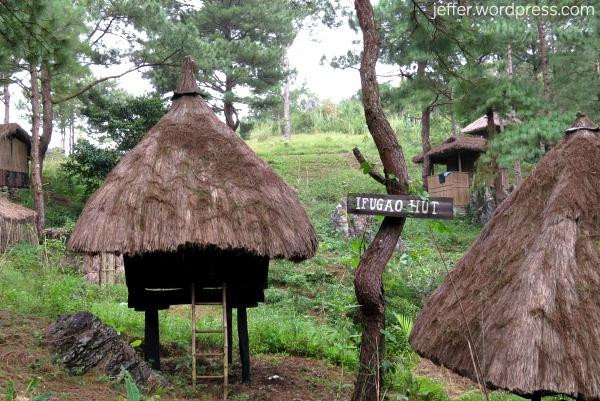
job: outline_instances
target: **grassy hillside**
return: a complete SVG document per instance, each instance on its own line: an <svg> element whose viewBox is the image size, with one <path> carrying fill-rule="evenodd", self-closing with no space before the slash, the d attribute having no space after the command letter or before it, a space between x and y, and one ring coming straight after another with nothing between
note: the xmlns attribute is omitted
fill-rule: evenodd
<svg viewBox="0 0 600 401"><path fill-rule="evenodd" d="M343 196L349 192L384 192L382 187L360 171L350 151L357 145L370 160L377 161L376 151L370 137L363 135L331 134L295 135L290 142L268 136L250 139L248 144L294 188L306 208L318 234L319 248L316 256L308 261L297 264L285 261L272 261L265 304L249 311L251 350L253 354L276 353L323 359L352 372L357 368L357 346L360 334L356 302L352 284L353 275L364 244L359 240L347 240L331 230L329 223L330 214ZM446 398L445 394L430 381L414 380L410 370L417 361L407 342L407 325L419 310L423 298L431 292L445 275L444 260L450 265L461 256L478 233L479 228L460 218L440 224L418 219L408 220L402 236L408 252L395 254L385 274L384 282L387 304L388 386L393 393L418 392L422 385L435 390L432 398ZM0 308L31 317L54 318L63 313L87 309L132 339L143 338L143 314L126 308L127 292L124 284L101 288L84 282L78 269L78 259L64 256L64 244L59 241L50 241L40 247L18 246L0 258ZM187 307L174 307L160 313L162 342L182 350L189 344L191 330ZM414 132L402 141L408 161L418 151L418 135ZM180 367L172 379L184 390L189 360L183 357ZM218 325L218 314L207 309L202 313L203 325ZM441 256L432 243L432 234L443 249ZM419 176L418 168L409 163L412 176ZM215 345L221 340L214 338L206 346Z"/></svg>

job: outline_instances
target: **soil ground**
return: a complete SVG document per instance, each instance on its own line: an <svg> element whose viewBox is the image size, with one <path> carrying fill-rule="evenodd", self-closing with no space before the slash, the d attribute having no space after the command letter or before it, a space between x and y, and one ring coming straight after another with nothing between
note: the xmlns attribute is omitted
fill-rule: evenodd
<svg viewBox="0 0 600 401"><path fill-rule="evenodd" d="M16 401L27 400L33 395L49 392L54 394L50 401L103 401L126 400L123 385L98 372L89 372L81 376L70 376L44 347L44 332L50 321L45 319L17 316L7 311L0 310L0 398L4 398L6 383L13 382L18 396ZM252 385L241 384L239 364L235 357L230 378L231 383L229 399L235 401L326 401L349 400L354 376L341 368L319 360L283 355L252 355ZM160 351L166 356L163 361L163 372L174 386L160 394L160 400L204 400L209 401L221 399L221 385L199 383L194 393L189 385L189 367L185 363L185 352L182 347L171 346ZM422 359L415 370L415 374L434 378L442 383L451 397L457 397L475 386L472 382Z"/></svg>
<svg viewBox="0 0 600 401"><path fill-rule="evenodd" d="M43 334L50 321L38 318L34 319L13 315L9 312L0 310L0 398L4 398L5 389L8 382L13 382L18 396L17 400L27 400L33 395L50 392L56 395L50 401L113 401L126 399L122 385L97 372L89 372L81 376L69 376L44 346ZM239 384L240 374L239 365L235 358L230 378L230 400L246 401L298 401L345 400L349 398L353 376L340 368L318 360L282 355L252 355L252 385ZM195 393L191 393L191 389L187 380L188 367L181 368L176 361L180 358L180 351L165 352L173 354L170 359L165 359L164 368L167 378L174 383L173 387L160 395L160 400L205 400L209 401L221 399L221 386L212 384L199 384Z"/></svg>

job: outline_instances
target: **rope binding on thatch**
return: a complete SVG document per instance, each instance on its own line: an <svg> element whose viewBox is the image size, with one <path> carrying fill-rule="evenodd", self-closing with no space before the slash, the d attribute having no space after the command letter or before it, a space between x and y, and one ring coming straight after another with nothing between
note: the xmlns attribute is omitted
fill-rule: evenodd
<svg viewBox="0 0 600 401"><path fill-rule="evenodd" d="M565 130L565 136L568 136L578 131L583 130L587 131L598 132L600 131L600 127L598 126L592 126L588 124L589 125L583 126L577 126L571 127ZM586 119L586 114L582 112L577 112L576 117L577 115L577 119L585 119L585 120L582 121L586 121L590 121Z"/></svg>

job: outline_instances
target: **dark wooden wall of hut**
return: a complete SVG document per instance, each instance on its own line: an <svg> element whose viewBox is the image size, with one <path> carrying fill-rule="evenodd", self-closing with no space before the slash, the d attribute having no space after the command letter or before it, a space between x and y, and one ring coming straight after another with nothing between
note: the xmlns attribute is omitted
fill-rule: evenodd
<svg viewBox="0 0 600 401"><path fill-rule="evenodd" d="M460 171L465 172L473 172L475 169L475 164L480 154L470 153L462 153L460 157L461 158L460 163ZM447 158L447 171L459 171L459 163L458 156Z"/></svg>
<svg viewBox="0 0 600 401"><path fill-rule="evenodd" d="M28 148L26 144L17 138L13 137L8 137L0 140L0 186L6 186L16 188L28 187L29 183Z"/></svg>
<svg viewBox="0 0 600 401"><path fill-rule="evenodd" d="M224 282L228 289L228 305L233 308L244 307L253 307L264 301L264 291L267 287L269 258L233 251L226 251L186 249L178 252L155 252L132 256L124 255L125 272L129 295L128 300L129 306L138 310L155 309L165 309L170 305L191 304L191 283L195 283L197 302L221 302L221 290L211 288L221 287Z"/></svg>

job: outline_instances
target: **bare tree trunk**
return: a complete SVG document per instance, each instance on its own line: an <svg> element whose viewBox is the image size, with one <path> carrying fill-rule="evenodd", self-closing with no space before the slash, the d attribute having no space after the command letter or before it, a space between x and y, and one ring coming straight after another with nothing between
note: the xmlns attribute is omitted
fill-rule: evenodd
<svg viewBox="0 0 600 401"><path fill-rule="evenodd" d="M428 106L423 109L421 119L421 137L423 156L422 176L423 182L423 189L428 192L428 183L427 178L431 173L431 163L428 155L426 154L431 150L430 133L430 126L431 108Z"/></svg>
<svg viewBox="0 0 600 401"><path fill-rule="evenodd" d="M236 131L240 123L237 112L231 100L228 99L233 89L233 83L230 77L226 77L226 83L225 81L226 88L224 104L224 110L223 108L226 124L234 131Z"/></svg>
<svg viewBox="0 0 600 401"><path fill-rule="evenodd" d="M42 63L41 74L41 96L43 109L42 120L42 135L40 138L40 164L41 168L40 173L41 174L43 170L43 162L51 140L53 129L53 123L54 117L53 110L53 106L51 94L51 74L49 69L45 63Z"/></svg>
<svg viewBox="0 0 600 401"><path fill-rule="evenodd" d="M292 132L290 112L290 88L289 77L286 77L284 81L283 96L283 105L284 127L284 138L287 140L291 139ZM284 54L283 63L284 71L287 73L289 69L289 62L286 51Z"/></svg>
<svg viewBox="0 0 600 401"><path fill-rule="evenodd" d="M4 124L8 124L10 121L10 97L9 84L4 82L3 89L4 111Z"/></svg>
<svg viewBox="0 0 600 401"><path fill-rule="evenodd" d="M66 127L65 125L61 125L60 130L61 128L61 148L63 149L63 153L66 155L67 154L66 143Z"/></svg>
<svg viewBox="0 0 600 401"><path fill-rule="evenodd" d="M517 186L521 184L522 180L522 171L521 164L519 160L515 160L517 161L514 161L514 168L515 182L515 186Z"/></svg>
<svg viewBox="0 0 600 401"><path fill-rule="evenodd" d="M75 140L75 121L74 114L71 114L70 118L70 122L69 129L70 130L69 137L69 154L71 154L74 152Z"/></svg>
<svg viewBox="0 0 600 401"><path fill-rule="evenodd" d="M421 118L421 137L423 157L422 174L423 188L426 192L428 189L428 185L427 178L430 174L431 168L431 164L427 152L431 150L430 133L430 126L431 108L428 104L422 111ZM420 60L417 64L417 77L420 79L424 79L426 63Z"/></svg>
<svg viewBox="0 0 600 401"><path fill-rule="evenodd" d="M540 60L542 72L543 85L543 89L544 97L546 101L551 101L551 94L549 84L548 64L547 51L545 32L545 28L543 23L539 17L535 19L539 36L540 52Z"/></svg>
<svg viewBox="0 0 600 401"><path fill-rule="evenodd" d="M512 45L510 42L507 47L508 80L512 80L514 76L514 70L512 52ZM521 185L522 177L522 172L520 160L515 160L513 164L515 180L515 186ZM510 118L513 119L516 117L514 108L510 110Z"/></svg>
<svg viewBox="0 0 600 401"><path fill-rule="evenodd" d="M510 42L507 47L507 54L508 74L508 79L511 80L513 79L513 67L512 50L512 46Z"/></svg>
<svg viewBox="0 0 600 401"><path fill-rule="evenodd" d="M352 398L353 401L380 401L382 394L383 373L381 369L381 362L385 356L385 338L383 337L385 304L382 283L382 275L393 253L406 219L385 217L374 240L362 256L354 278L355 293L360 307L363 330L360 349L360 366ZM364 109L367 125L376 145L383 166L387 193L398 194L406 193L408 186L408 175L404 156L395 134L384 113L381 105L375 67L379 54L380 38L375 22L372 7L369 0L355 0L355 6L363 38L363 51L360 69L361 84Z"/></svg>
<svg viewBox="0 0 600 401"><path fill-rule="evenodd" d="M504 170L499 167L495 155L492 155L492 168L494 172L495 176L494 181L494 186L496 194L496 202L498 206L508 195L506 191L506 184L505 186L506 174ZM494 114L493 109L488 109L486 114L487 118L488 141L492 141L496 135L496 128L494 120Z"/></svg>
<svg viewBox="0 0 600 401"><path fill-rule="evenodd" d="M37 67L30 63L31 91L32 121L32 146L31 155L32 163L31 176L32 174L31 186L36 212L36 227L39 238L42 238L43 229L45 224L45 210L42 187L40 153L40 98Z"/></svg>
<svg viewBox="0 0 600 401"><path fill-rule="evenodd" d="M454 111L452 111L451 114L451 132L452 136L457 136L458 134L458 126L456 122L456 117L454 113Z"/></svg>

